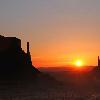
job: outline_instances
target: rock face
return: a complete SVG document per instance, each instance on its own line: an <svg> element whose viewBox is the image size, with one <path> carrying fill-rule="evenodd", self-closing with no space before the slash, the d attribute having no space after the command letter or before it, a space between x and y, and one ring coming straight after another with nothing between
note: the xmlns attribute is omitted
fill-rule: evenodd
<svg viewBox="0 0 100 100"><path fill-rule="evenodd" d="M98 66L95 66L92 71L92 73L94 76L96 78L100 80L100 59L98 55Z"/></svg>
<svg viewBox="0 0 100 100"><path fill-rule="evenodd" d="M32 76L33 74L33 76L38 73L39 73L38 69L36 69L36 68L32 66L31 57L29 49L29 42L27 42L27 53L24 52L21 47L21 40L15 37L8 37L0 36L0 78L21 78L21 77L25 78L31 75Z"/></svg>

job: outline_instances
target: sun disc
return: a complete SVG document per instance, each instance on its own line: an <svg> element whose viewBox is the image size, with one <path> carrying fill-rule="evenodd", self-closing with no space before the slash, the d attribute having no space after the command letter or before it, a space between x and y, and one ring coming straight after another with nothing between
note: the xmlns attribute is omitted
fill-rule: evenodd
<svg viewBox="0 0 100 100"><path fill-rule="evenodd" d="M75 64L77 67L81 67L83 64L81 60L77 60L75 63Z"/></svg>

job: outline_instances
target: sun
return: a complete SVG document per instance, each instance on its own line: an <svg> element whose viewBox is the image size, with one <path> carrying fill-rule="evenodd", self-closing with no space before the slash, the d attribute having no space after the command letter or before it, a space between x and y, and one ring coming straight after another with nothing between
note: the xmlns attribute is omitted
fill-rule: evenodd
<svg viewBox="0 0 100 100"><path fill-rule="evenodd" d="M82 67L83 66L83 62L81 60L77 60L75 63L76 66L78 67Z"/></svg>

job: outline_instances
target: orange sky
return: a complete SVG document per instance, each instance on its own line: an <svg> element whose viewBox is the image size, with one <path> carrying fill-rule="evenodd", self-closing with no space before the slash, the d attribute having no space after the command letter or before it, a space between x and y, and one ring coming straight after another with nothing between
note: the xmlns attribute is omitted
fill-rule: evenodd
<svg viewBox="0 0 100 100"><path fill-rule="evenodd" d="M69 64L71 64L77 59L81 59L84 63L84 65L97 65L97 56L100 55L100 5L100 1L98 0L14 0L16 1L12 0L6 1L8 0L4 0L0 1L0 31L1 35L10 36L15 36L21 39L22 39L22 47L26 52L26 42L29 41L30 43L30 49L32 57L33 65L38 66L36 67L57 66L65 66Z"/></svg>

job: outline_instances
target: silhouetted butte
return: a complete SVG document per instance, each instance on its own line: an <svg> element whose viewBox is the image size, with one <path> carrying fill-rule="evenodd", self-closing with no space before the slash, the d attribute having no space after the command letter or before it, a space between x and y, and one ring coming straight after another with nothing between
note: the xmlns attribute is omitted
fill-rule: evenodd
<svg viewBox="0 0 100 100"><path fill-rule="evenodd" d="M38 73L39 73L38 69L36 69L36 68L32 66L31 57L29 49L29 42L27 42L27 53L24 52L21 47L21 40L15 37L8 37L0 36L0 78L30 78L28 77L33 76Z"/></svg>

